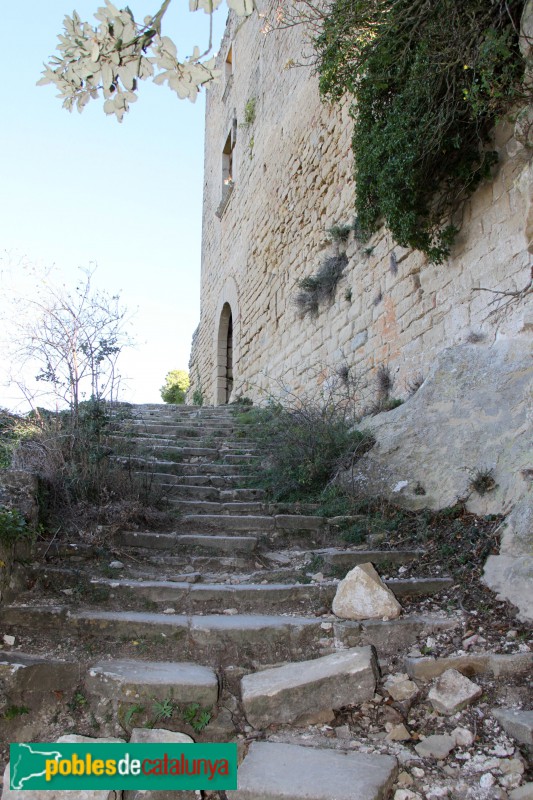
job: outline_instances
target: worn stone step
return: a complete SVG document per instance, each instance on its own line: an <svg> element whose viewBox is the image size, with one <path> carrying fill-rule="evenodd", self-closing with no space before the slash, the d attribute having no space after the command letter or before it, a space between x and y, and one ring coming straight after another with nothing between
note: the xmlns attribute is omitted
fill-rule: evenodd
<svg viewBox="0 0 533 800"><path fill-rule="evenodd" d="M313 516L293 515L276 515L272 516L262 515L215 515L204 514L200 515L184 515L180 520L182 525L197 530L207 527L229 531L245 530L254 531L276 531L288 533L315 532L324 532L327 528L327 522L322 518Z"/></svg>
<svg viewBox="0 0 533 800"><path fill-rule="evenodd" d="M256 455L248 453L244 453L236 454L229 452L221 453L221 457L225 463L229 464L233 464L260 465L261 461L261 456Z"/></svg>
<svg viewBox="0 0 533 800"><path fill-rule="evenodd" d="M159 459L181 462L193 463L200 460L204 463L217 459L219 455L219 451L215 448L199 447L183 447L166 445L162 445L154 443L146 443L136 449L141 454L150 454L155 456Z"/></svg>
<svg viewBox="0 0 533 800"><path fill-rule="evenodd" d="M223 536L200 534L157 533L133 531L121 531L114 534L113 540L116 546L132 548L144 548L178 552L193 549L201 549L223 553L251 553L256 549L258 541L256 537L250 536Z"/></svg>
<svg viewBox="0 0 533 800"><path fill-rule="evenodd" d="M180 511L187 515L260 515L265 512L264 505L258 501L242 502L230 502L226 503L207 501L182 500L174 494L168 495L168 501Z"/></svg>
<svg viewBox="0 0 533 800"><path fill-rule="evenodd" d="M135 472L134 474L140 477L150 474L150 479L155 483L161 483L168 486L174 486L179 485L185 487L189 486L199 488L210 487L230 491L248 491L236 488L242 483L242 476L238 474L225 476L217 474L185 475L179 468L183 465L174 465L175 469L175 473L163 471L159 472L149 472L148 470ZM260 496L255 494L254 498Z"/></svg>
<svg viewBox="0 0 533 800"><path fill-rule="evenodd" d="M387 587L394 593L397 598L410 597L421 597L434 595L454 585L454 580L450 577L444 577L440 578L418 578L396 579L388 579L384 581Z"/></svg>
<svg viewBox="0 0 533 800"><path fill-rule="evenodd" d="M115 659L96 662L90 667L84 681L85 686L90 694L98 698L132 703L143 702L152 702L155 698L162 701L169 698L178 703L195 703L209 707L215 705L218 699L219 689L217 674L210 668L189 662L146 661L132 659Z"/></svg>
<svg viewBox="0 0 533 800"><path fill-rule="evenodd" d="M254 728L263 729L275 724L306 725L317 721L326 722L333 720L335 710L348 705L357 705L373 698L379 669L375 654L371 647L351 649L315 659L286 665L246 675L241 679L241 692L243 707L247 720Z"/></svg>
<svg viewBox="0 0 533 800"><path fill-rule="evenodd" d="M398 770L396 759L390 756L353 752L345 753L330 749L320 749L301 745L266 742L253 742L238 771L238 790L231 794L237 800L387 800L392 789Z"/></svg>
<svg viewBox="0 0 533 800"><path fill-rule="evenodd" d="M339 549L335 548L328 548L320 550L315 550L314 554L321 558L324 564L336 568L344 568L348 571L357 565L369 562L375 564L403 564L420 559L426 552L422 549L388 550Z"/></svg>
<svg viewBox="0 0 533 800"><path fill-rule="evenodd" d="M156 473L163 473L181 476L203 476L208 478L219 476L225 479L236 479L241 481L247 476L240 467L217 462L197 462L193 463L172 461L159 458L149 458L137 456L129 457L116 456L114 460L122 463L129 468Z"/></svg>
<svg viewBox="0 0 533 800"><path fill-rule="evenodd" d="M80 682L82 674L80 664L76 661L60 660L55 658L16 651L6 652L0 651L0 681L1 693L8 703L17 705L22 703L30 707L38 705L42 696L56 691L73 691Z"/></svg>
<svg viewBox="0 0 533 800"><path fill-rule="evenodd" d="M531 674L533 667L533 653L529 652L525 653L502 654L489 652L478 652L476 653L465 653L461 655L436 658L432 657L406 657L404 661L404 669L410 677L417 680L428 682L438 677L444 672L450 669L454 669L469 677L480 674L489 673L496 678L511 676Z"/></svg>
<svg viewBox="0 0 533 800"><path fill-rule="evenodd" d="M320 620L299 616L281 615L187 615L137 612L86 610L69 612L66 606L19 606L5 606L3 624L8 630L24 628L27 635L33 633L41 642L44 635L57 639L66 634L76 635L86 643L91 636L94 645L103 648L109 647L108 641L114 642L116 651L120 650L119 642L144 641L150 642L151 652L165 654L170 650L175 657L200 664L218 666L236 665L246 669L255 668L259 665L310 658L333 649L333 635L320 629Z"/></svg>
<svg viewBox="0 0 533 800"><path fill-rule="evenodd" d="M180 609L180 613L195 613L199 611L211 613L227 609L234 609L240 613L300 611L307 613L315 609L329 608L336 590L336 584L261 584L191 583L157 580L138 580L93 578L90 584L105 588L114 596L119 598L122 594L134 600L169 604Z"/></svg>
<svg viewBox="0 0 533 800"><path fill-rule="evenodd" d="M412 614L404 615L396 619L385 621L380 620L346 621L333 621L333 629L336 640L344 646L350 648L371 645L375 647L381 659L387 659L403 653L420 639L434 633L453 631L462 627L462 616L448 616L437 614Z"/></svg>

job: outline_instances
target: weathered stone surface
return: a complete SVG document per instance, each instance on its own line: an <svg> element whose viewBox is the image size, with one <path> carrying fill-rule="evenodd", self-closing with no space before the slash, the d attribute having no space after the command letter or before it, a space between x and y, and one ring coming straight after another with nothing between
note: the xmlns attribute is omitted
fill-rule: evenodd
<svg viewBox="0 0 533 800"><path fill-rule="evenodd" d="M459 672L453 669L449 669L440 676L433 687L430 690L428 697L434 709L439 712L446 715L451 715L456 713L471 703L482 695L482 689Z"/></svg>
<svg viewBox="0 0 533 800"><path fill-rule="evenodd" d="M519 608L519 618L529 621L533 620L533 486L527 494L514 508L502 525L502 537L499 555L490 555L486 563L483 578L485 583L502 599L507 600Z"/></svg>
<svg viewBox="0 0 533 800"><path fill-rule="evenodd" d="M376 445L358 461L353 471L354 488L366 494L381 494L396 502L409 506L423 504L432 508L444 508L466 498L469 510L479 513L497 513L510 508L526 494L528 486L520 471L530 467L530 443L527 431L533 368L530 357L532 343L526 338L501 339L490 346L467 344L449 348L441 352L420 389L405 403L392 411L380 414L368 420L367 427L376 438ZM477 470L492 469L497 487L482 496L472 489L471 482ZM414 492L419 483L427 492L422 497Z"/></svg>
<svg viewBox="0 0 533 800"><path fill-rule="evenodd" d="M178 703L196 702L205 706L215 705L218 698L218 681L213 669L188 662L152 662L127 659L99 662L90 668L86 680L87 689L96 695L124 701L135 702L141 698L148 699L156 698L162 700L170 695Z"/></svg>
<svg viewBox="0 0 533 800"><path fill-rule="evenodd" d="M28 699L29 696L43 694L57 690L66 691L73 690L80 681L80 668L78 662L70 662L17 652L0 652L0 695L15 695Z"/></svg>
<svg viewBox="0 0 533 800"><path fill-rule="evenodd" d="M18 510L24 517L27 523L33 527L37 525L39 513L38 500L38 480L36 475L23 470L0 470L0 506Z"/></svg>
<svg viewBox="0 0 533 800"><path fill-rule="evenodd" d="M35 528L38 522L39 510L37 498L38 494L38 480L36 475L22 470L0 470L0 507L17 510L24 518L30 528ZM23 587L23 572L14 561L17 557L27 559L31 556L32 547L29 539L25 539L18 542L15 548L0 543L0 600L5 602L13 598Z"/></svg>
<svg viewBox="0 0 533 800"><path fill-rule="evenodd" d="M523 784L523 785L512 790L509 795L510 800L533 800L533 782Z"/></svg>
<svg viewBox="0 0 533 800"><path fill-rule="evenodd" d="M313 660L293 663L247 675L240 681L244 711L250 724L257 728L263 728L276 723L305 723L318 712L329 713L329 719L333 719L333 710L346 705L357 704L371 699L375 692L377 669L375 656L370 646L341 652Z"/></svg>
<svg viewBox="0 0 533 800"><path fill-rule="evenodd" d="M333 800L385 800L388 796L397 772L396 760L390 756L372 755L351 752L346 754L332 750L323 750L295 745L271 743L253 743L239 770L238 777L238 790L231 795L237 800Z"/></svg>
<svg viewBox="0 0 533 800"><path fill-rule="evenodd" d="M363 619L393 619L399 616L402 608L392 593L385 585L372 565L368 563L354 567L340 583L332 605L333 613L340 618L356 620Z"/></svg>
<svg viewBox="0 0 533 800"><path fill-rule="evenodd" d="M415 746L415 749L421 757L434 758L438 760L445 759L456 746L455 739L451 736L445 734L443 735L432 735L428 737Z"/></svg>
<svg viewBox="0 0 533 800"><path fill-rule="evenodd" d="M533 746L533 710L520 710L500 708L492 709L492 714L507 733L519 742L526 745Z"/></svg>

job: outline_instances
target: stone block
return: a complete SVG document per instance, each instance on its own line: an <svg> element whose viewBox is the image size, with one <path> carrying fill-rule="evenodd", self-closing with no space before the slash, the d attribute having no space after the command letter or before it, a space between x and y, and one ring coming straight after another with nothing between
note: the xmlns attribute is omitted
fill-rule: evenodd
<svg viewBox="0 0 533 800"><path fill-rule="evenodd" d="M90 668L86 680L87 690L95 695L125 702L136 702L141 699L148 700L155 698L161 700L170 697L177 703L187 703L196 702L204 706L213 706L218 700L218 682L216 674L210 668L187 662L148 662L131 659L124 659L98 662Z"/></svg>
<svg viewBox="0 0 533 800"><path fill-rule="evenodd" d="M452 715L461 710L481 696L483 690L479 686L471 681L456 670L450 669L443 673L430 690L428 697L434 709L438 712L447 715Z"/></svg>
<svg viewBox="0 0 533 800"><path fill-rule="evenodd" d="M399 616L401 612L401 607L391 591L383 583L371 563L355 566L339 584L332 606L333 612L336 616L345 619L359 620L368 619L393 619Z"/></svg>
<svg viewBox="0 0 533 800"><path fill-rule="evenodd" d="M250 724L257 728L263 728L273 724L305 724L318 714L329 714L329 719L333 719L333 710L346 705L354 705L371 699L375 693L377 665L372 647L364 647L336 653L316 659L284 665L245 676L241 682L242 701L246 716Z"/></svg>
<svg viewBox="0 0 533 800"><path fill-rule="evenodd" d="M348 753L289 744L267 743L253 743L239 770L238 777L238 790L231 795L237 800L307 800L384 800L388 797L397 773L397 762L393 757L352 752Z"/></svg>
<svg viewBox="0 0 533 800"><path fill-rule="evenodd" d="M518 710L512 709L498 708L491 711L492 715L510 736L520 743L529 746L533 746L533 710Z"/></svg>

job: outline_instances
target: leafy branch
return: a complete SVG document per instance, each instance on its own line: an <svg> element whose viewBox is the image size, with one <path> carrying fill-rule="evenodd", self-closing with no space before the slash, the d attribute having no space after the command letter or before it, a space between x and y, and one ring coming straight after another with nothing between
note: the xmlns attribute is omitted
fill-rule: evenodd
<svg viewBox="0 0 533 800"><path fill-rule="evenodd" d="M104 113L115 116L120 123L131 104L136 101L139 82L151 77L156 84L168 83L169 88L176 92L179 98L194 101L203 85L219 77L220 71L215 68L215 58L203 60L212 49L212 14L223 0L190 0L190 11L202 9L210 16L208 48L202 54L196 46L191 56L179 61L176 46L170 37L162 35L162 22L172 0L165 0L155 14L146 16L141 24L136 22L128 6L120 10L109 0L105 0L105 6L99 7L94 15L100 24L96 27L82 21L76 11L64 18L64 31L59 36L58 55L52 56L46 65L38 85L55 84L64 107L71 112L75 106L80 113L91 99L96 99L102 94L104 98ZM227 0L228 7L241 16L249 16L254 10L253 0Z"/></svg>

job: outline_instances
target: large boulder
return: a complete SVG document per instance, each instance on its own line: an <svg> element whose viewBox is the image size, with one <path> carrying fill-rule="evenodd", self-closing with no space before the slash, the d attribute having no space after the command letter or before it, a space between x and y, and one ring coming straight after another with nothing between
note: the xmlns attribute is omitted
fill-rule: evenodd
<svg viewBox="0 0 533 800"><path fill-rule="evenodd" d="M371 563L367 563L354 567L339 584L333 601L332 608L334 614L341 619L359 620L368 619L394 619L401 614L402 608L391 591L382 581Z"/></svg>
<svg viewBox="0 0 533 800"><path fill-rule="evenodd" d="M498 594L498 598L510 601L519 608L519 617L526 621L533 621L533 489L521 500L501 525L502 534L500 554L489 556L484 571L484 581L489 588Z"/></svg>
<svg viewBox="0 0 533 800"><path fill-rule="evenodd" d="M376 444L343 478L356 494L381 496L406 507L442 509L463 500L472 512L483 514L508 512L527 492L533 476L531 458L531 425L533 370L530 337L525 335L514 339L502 339L491 345L467 344L449 348L441 352L421 388L401 406L366 420L364 425L375 436Z"/></svg>

